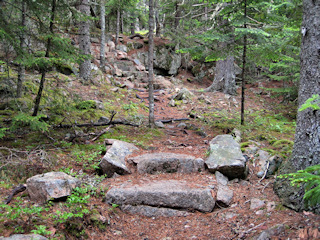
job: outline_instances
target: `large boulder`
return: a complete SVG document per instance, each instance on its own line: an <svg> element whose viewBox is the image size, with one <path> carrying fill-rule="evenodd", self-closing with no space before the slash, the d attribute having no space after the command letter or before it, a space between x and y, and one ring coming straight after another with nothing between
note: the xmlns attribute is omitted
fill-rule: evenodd
<svg viewBox="0 0 320 240"><path fill-rule="evenodd" d="M177 75L179 69L181 65L181 54L175 53L174 49L170 47L164 46L160 45L162 46L157 46L155 47L154 60L154 68L161 69L165 71L170 75Z"/></svg>
<svg viewBox="0 0 320 240"><path fill-rule="evenodd" d="M114 142L109 150L107 151L105 155L102 159L99 165L101 174L106 174L108 178L109 177L112 177L114 173L120 174L121 175L130 173L130 171L126 165L125 159L128 155L133 153L134 151L139 149L134 145L126 142L120 141L114 141Z"/></svg>
<svg viewBox="0 0 320 240"><path fill-rule="evenodd" d="M214 172L218 171L230 179L239 178L245 178L247 174L246 160L242 154L239 143L236 142L231 135L219 135L210 141L210 145L209 150L210 154L205 162L207 166L209 171L214 173Z"/></svg>
<svg viewBox="0 0 320 240"><path fill-rule="evenodd" d="M128 183L127 185L119 187L113 187L106 195L106 202L110 204L117 204L121 207L126 205L137 206L147 206L165 208L170 208L184 210L197 210L203 212L211 212L215 205L215 200L212 195L211 189L198 187L183 181L171 180L163 180L159 181L155 181L137 185Z"/></svg>
<svg viewBox="0 0 320 240"><path fill-rule="evenodd" d="M43 203L53 199L59 199L64 198L71 195L73 188L80 186L81 182L77 179L71 176L70 176L63 172L49 172L44 174L40 174L27 179L27 190L32 201L40 202Z"/></svg>
<svg viewBox="0 0 320 240"><path fill-rule="evenodd" d="M47 240L49 239L38 234L15 234L8 237L0 237L0 240Z"/></svg>
<svg viewBox="0 0 320 240"><path fill-rule="evenodd" d="M200 158L195 158L195 157L183 154L167 153L154 153L150 154L146 154L129 159L127 160L133 162L137 164L137 169L140 174L146 173L153 174L160 172L171 173L177 172L184 173L199 172L204 171L204 161Z"/></svg>

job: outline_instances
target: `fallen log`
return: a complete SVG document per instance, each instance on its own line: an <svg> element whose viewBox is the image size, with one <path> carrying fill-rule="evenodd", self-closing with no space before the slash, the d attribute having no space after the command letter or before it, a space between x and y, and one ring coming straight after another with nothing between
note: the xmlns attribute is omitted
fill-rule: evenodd
<svg viewBox="0 0 320 240"><path fill-rule="evenodd" d="M54 128L71 128L76 126L77 127L97 127L101 126L116 125L126 125L130 126L139 127L139 125L132 123L128 122L125 120L116 120L108 122L87 123L77 124L79 123L69 124L62 124L54 126Z"/></svg>
<svg viewBox="0 0 320 240"><path fill-rule="evenodd" d="M144 38L141 34L137 33L135 34L130 36L129 38L132 39L136 37L141 38L139 39L144 39Z"/></svg>

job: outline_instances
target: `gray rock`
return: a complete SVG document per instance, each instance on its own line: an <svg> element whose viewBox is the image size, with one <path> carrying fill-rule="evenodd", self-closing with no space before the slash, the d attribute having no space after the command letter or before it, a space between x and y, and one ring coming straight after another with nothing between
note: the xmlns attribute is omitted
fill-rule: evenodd
<svg viewBox="0 0 320 240"><path fill-rule="evenodd" d="M171 99L169 103L169 106L174 107L175 107L175 103L174 99Z"/></svg>
<svg viewBox="0 0 320 240"><path fill-rule="evenodd" d="M217 203L223 206L229 206L233 198L233 191L226 186L220 185L219 185L217 193Z"/></svg>
<svg viewBox="0 0 320 240"><path fill-rule="evenodd" d="M258 167L259 169L257 175L260 178L262 178L266 171L266 173L265 177L267 178L274 174L278 169L281 164L282 160L280 157L276 156L269 156L271 155L267 152L262 150L257 151Z"/></svg>
<svg viewBox="0 0 320 240"><path fill-rule="evenodd" d="M107 117L103 116L99 118L98 123L107 123L111 120Z"/></svg>
<svg viewBox="0 0 320 240"><path fill-rule="evenodd" d="M229 181L228 178L218 171L216 171L215 174L216 179L219 185L223 185L225 186L227 185Z"/></svg>
<svg viewBox="0 0 320 240"><path fill-rule="evenodd" d="M179 54L175 53L174 49L168 48L164 45L155 46L154 58L155 56L154 65L155 68L164 70L168 72L168 74L172 75L176 75L181 65L181 54Z"/></svg>
<svg viewBox="0 0 320 240"><path fill-rule="evenodd" d="M160 172L170 173L177 172L185 173L198 172L204 171L204 162L202 159L187 155L182 154L168 153L153 153L151 154L146 154L129 159L128 161L131 161L137 164L137 169L140 174L148 173L153 174Z"/></svg>
<svg viewBox="0 0 320 240"><path fill-rule="evenodd" d="M125 186L117 187L113 187L106 195L106 202L110 204L127 205L137 206L144 205L155 207L171 208L175 209L196 210L203 212L211 212L216 204L209 188L206 189L189 185L185 182L174 180L163 180L161 181L155 181L137 185L129 184Z"/></svg>
<svg viewBox="0 0 320 240"><path fill-rule="evenodd" d="M165 127L163 123L160 121L156 121L155 124L158 128L164 128Z"/></svg>
<svg viewBox="0 0 320 240"><path fill-rule="evenodd" d="M210 154L205 162L208 167L208 170L211 172L219 171L230 179L239 178L245 178L247 173L246 161L241 151L240 146L233 138L231 135L219 135L211 140L209 150Z"/></svg>
<svg viewBox="0 0 320 240"><path fill-rule="evenodd" d="M15 234L8 237L0 237L1 240L47 240L49 239L38 234Z"/></svg>
<svg viewBox="0 0 320 240"><path fill-rule="evenodd" d="M72 194L72 189L80 185L80 180L68 175L63 172L48 172L48 173L36 175L26 180L27 186L27 190L32 201L40 202L43 203L48 201L52 199L56 199L63 198L68 196Z"/></svg>
<svg viewBox="0 0 320 240"><path fill-rule="evenodd" d="M128 50L126 45L117 45L117 50L119 50L123 52L127 53Z"/></svg>
<svg viewBox="0 0 320 240"><path fill-rule="evenodd" d="M185 100L190 99L193 95L188 89L184 88L182 88L179 92L179 93L174 96L174 99L177 100Z"/></svg>
<svg viewBox="0 0 320 240"><path fill-rule="evenodd" d="M180 123L176 126L179 128L183 128L184 130L187 126L186 123Z"/></svg>
<svg viewBox="0 0 320 240"><path fill-rule="evenodd" d="M102 159L99 165L101 173L103 174L107 174L107 177L112 177L114 173L117 173L121 175L130 173L130 171L127 167L125 161L126 156L133 153L136 150L138 150L138 148L132 144L126 142L120 141L115 141Z"/></svg>
<svg viewBox="0 0 320 240"><path fill-rule="evenodd" d="M252 200L251 198L250 205L250 209L252 210L266 206L265 205L265 201L255 198L253 198Z"/></svg>
<svg viewBox="0 0 320 240"><path fill-rule="evenodd" d="M190 214L189 213L185 211L181 211L173 209L167 208L162 208L147 206L141 206L143 205L137 206L127 205L123 205L122 207L121 205L121 210L128 212L129 212L132 214L137 214L149 217L164 217L183 216L187 216Z"/></svg>
<svg viewBox="0 0 320 240"><path fill-rule="evenodd" d="M143 44L139 42L135 42L134 45L135 50L136 49L140 49L143 48Z"/></svg>
<svg viewBox="0 0 320 240"><path fill-rule="evenodd" d="M256 238L254 239L259 240L268 240L273 238L271 237L277 236L284 232L285 231L285 227L284 224L278 224L260 233L260 235Z"/></svg>

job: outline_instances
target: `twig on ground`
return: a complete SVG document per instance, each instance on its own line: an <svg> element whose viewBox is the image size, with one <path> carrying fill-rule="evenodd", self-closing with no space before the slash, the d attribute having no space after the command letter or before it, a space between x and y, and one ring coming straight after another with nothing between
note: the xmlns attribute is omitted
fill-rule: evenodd
<svg viewBox="0 0 320 240"><path fill-rule="evenodd" d="M267 166L263 176L258 182L259 183L265 178L269 168L270 163L269 162L268 160L267 162Z"/></svg>
<svg viewBox="0 0 320 240"><path fill-rule="evenodd" d="M242 232L243 233L240 233L238 238L243 239L245 236L247 234L261 226L265 224L265 222L261 223L257 225L256 226L251 228L247 230Z"/></svg>

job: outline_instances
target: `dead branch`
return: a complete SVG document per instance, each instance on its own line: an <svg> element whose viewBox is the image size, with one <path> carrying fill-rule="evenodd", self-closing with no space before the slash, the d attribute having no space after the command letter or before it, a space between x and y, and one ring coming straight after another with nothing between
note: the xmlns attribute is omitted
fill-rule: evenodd
<svg viewBox="0 0 320 240"><path fill-rule="evenodd" d="M247 230L242 232L243 233L240 233L238 238L243 239L245 238L245 235L256 229L261 226L265 224L265 222L264 222L262 223L261 223L257 225L256 226L251 228Z"/></svg>
<svg viewBox="0 0 320 240"><path fill-rule="evenodd" d="M112 125L108 127L103 130L97 134L97 136L92 139L91 138L91 142L92 142L96 141L99 137L110 130L111 127L112 129L113 125Z"/></svg>
<svg viewBox="0 0 320 240"><path fill-rule="evenodd" d="M169 123L179 121L187 121L191 119L185 118L181 118L179 119L170 119L164 120L166 119L162 120L156 120L161 122L164 123Z"/></svg>
<svg viewBox="0 0 320 240"><path fill-rule="evenodd" d="M19 185L15 188L13 189L11 193L8 197L4 202L5 204L9 204L14 196L21 192L25 191L26 189L26 185L21 184Z"/></svg>

